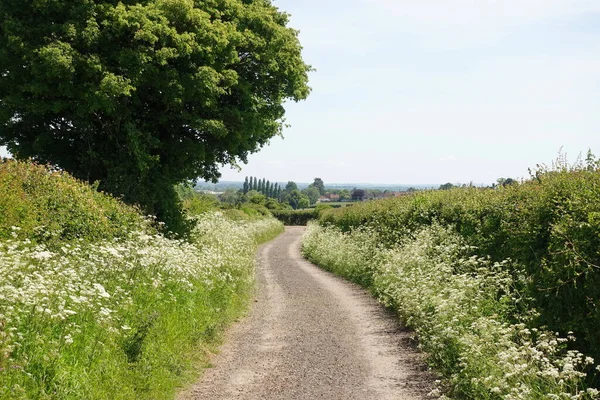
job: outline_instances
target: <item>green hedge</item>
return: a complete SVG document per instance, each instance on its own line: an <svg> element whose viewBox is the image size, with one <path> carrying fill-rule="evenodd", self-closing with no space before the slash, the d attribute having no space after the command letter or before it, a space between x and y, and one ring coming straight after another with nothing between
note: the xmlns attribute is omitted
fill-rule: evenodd
<svg viewBox="0 0 600 400"><path fill-rule="evenodd" d="M66 173L52 170L48 167L25 162L19 162L7 159L0 159L0 239L7 239L15 235L39 242L49 243L63 240L82 239L93 241L103 239L109 239L127 236L130 231L138 229L146 230L149 226L144 221L137 209L126 205L113 197L97 191L92 187L77 180Z"/></svg>
<svg viewBox="0 0 600 400"><path fill-rule="evenodd" d="M272 210L271 212L273 216L282 222L287 226L307 226L308 221L319 218L319 210L315 209L311 209L309 210Z"/></svg>
<svg viewBox="0 0 600 400"><path fill-rule="evenodd" d="M327 210L321 213L320 224L332 224L348 232L359 226L368 226L377 231L386 246L393 247L411 237L413 232L436 221L444 225L451 226L471 245L476 247L475 253L480 256L489 256L494 261L513 260L509 271L523 297L521 313L534 307L540 314L535 323L564 334L572 330L578 339L577 349L600 360L600 336L598 332L600 325L600 172L594 168L580 168L575 170L547 171L524 183L495 189L465 188L443 191L420 192L412 196L358 204L350 208Z"/></svg>
<svg viewBox="0 0 600 400"><path fill-rule="evenodd" d="M171 399L183 383L194 380L201 369L207 366L208 354L221 342L223 330L246 310L252 295L255 255L258 244L273 238L283 231L282 223L268 216L268 212L262 205L206 213L216 205L209 197L198 198L189 214L196 213L193 229L187 240L174 240L157 232L137 210L60 171L31 163L2 160L0 164L0 399Z"/></svg>

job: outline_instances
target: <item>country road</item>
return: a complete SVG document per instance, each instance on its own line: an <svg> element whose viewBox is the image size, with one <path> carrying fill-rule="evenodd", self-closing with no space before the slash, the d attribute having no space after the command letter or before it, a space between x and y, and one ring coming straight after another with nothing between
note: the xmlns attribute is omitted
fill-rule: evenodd
<svg viewBox="0 0 600 400"><path fill-rule="evenodd" d="M212 360L213 368L206 370L200 382L180 395L178 399L243 399L247 400L294 399L358 399L362 400L389 399L424 399L432 387L432 376L425 371L419 356L409 344L409 333L403 330L395 319L362 289L321 270L303 259L300 253L300 242L304 227L288 227L283 235L260 248L257 272L258 287L253 308L248 316L232 328L220 353Z"/></svg>

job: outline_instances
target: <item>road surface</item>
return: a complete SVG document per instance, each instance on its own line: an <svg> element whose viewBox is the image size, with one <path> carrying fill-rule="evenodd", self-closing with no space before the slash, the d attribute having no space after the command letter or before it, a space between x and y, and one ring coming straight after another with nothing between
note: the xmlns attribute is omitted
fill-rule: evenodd
<svg viewBox="0 0 600 400"><path fill-rule="evenodd" d="M283 235L260 248L258 257L257 278L258 282L253 309L247 317L231 329L220 353L212 359L213 368L206 370L200 382L178 397L183 400L200 399L220 400L225 399L263 400L292 399L358 399L362 400L425 399L432 386L433 377L424 369L420 356L410 344L410 334L401 327L395 318L365 291L330 274L305 261L300 254L300 243L304 227L288 227Z"/></svg>

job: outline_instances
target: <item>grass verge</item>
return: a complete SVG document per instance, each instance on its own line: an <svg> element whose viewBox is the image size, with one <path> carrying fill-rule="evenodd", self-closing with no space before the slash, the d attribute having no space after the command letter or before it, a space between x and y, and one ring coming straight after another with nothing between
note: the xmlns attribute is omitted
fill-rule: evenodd
<svg viewBox="0 0 600 400"><path fill-rule="evenodd" d="M133 209L95 191L62 173L55 173L43 167L11 162L0 169L0 185L9 190L0 192L0 204L23 219L10 217L1 220L4 233L0 243L0 399L172 399L177 387L191 378L203 353L199 349L212 347L218 342L221 332L246 308L253 285L255 256L258 243L273 238L283 230L282 224L272 218L232 219L219 212L207 212L200 216L188 240L172 240L158 233ZM57 193L65 193L65 204L56 204ZM44 181L46 190L33 183ZM28 205L37 203L48 206L39 208Z"/></svg>

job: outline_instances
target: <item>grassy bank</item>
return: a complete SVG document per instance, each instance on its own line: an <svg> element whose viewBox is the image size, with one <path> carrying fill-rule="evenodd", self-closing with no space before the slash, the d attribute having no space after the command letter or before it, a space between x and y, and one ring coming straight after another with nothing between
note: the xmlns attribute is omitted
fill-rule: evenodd
<svg viewBox="0 0 600 400"><path fill-rule="evenodd" d="M600 287L600 223L596 217L600 209L600 175L594 165L539 172L532 180L522 184L494 189L465 188L448 191L422 192L409 197L360 204L346 209L326 210L320 215L321 226L312 225L304 241L304 251L307 257L326 268L371 288L384 303L395 308L404 321L416 330L422 346L430 355L430 362L446 376L451 394L463 398L492 399L583 398L596 396L594 389L586 390L586 384L596 385L592 358L599 355L598 339Z"/></svg>
<svg viewBox="0 0 600 400"><path fill-rule="evenodd" d="M0 398L104 399L171 398L177 387L188 379L202 357L202 349L215 345L224 327L244 311L253 283L255 254L258 243L274 237L282 231L282 224L271 218L239 217L234 220L220 212L207 211L200 216L188 240L172 240L161 235L133 209L74 180L67 175L29 164L6 162L0 165L0 203L9 217L0 221L0 324Z"/></svg>

